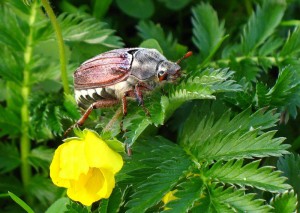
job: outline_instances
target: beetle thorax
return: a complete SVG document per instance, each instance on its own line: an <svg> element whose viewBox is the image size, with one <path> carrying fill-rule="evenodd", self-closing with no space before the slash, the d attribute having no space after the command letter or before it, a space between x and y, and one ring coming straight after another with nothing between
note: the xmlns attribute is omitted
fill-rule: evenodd
<svg viewBox="0 0 300 213"><path fill-rule="evenodd" d="M135 76L138 80L146 81L156 76L157 65L162 61L167 61L167 59L156 50L154 49L141 49L134 53L134 55L131 68L131 75Z"/></svg>

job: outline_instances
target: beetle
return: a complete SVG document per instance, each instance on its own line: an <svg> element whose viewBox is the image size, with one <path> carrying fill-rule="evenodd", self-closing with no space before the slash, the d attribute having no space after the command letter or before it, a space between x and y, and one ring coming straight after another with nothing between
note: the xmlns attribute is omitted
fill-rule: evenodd
<svg viewBox="0 0 300 213"><path fill-rule="evenodd" d="M160 52L155 49L143 48L124 48L108 51L96 56L84 62L78 67L74 73L74 89L76 102L81 108L86 109L85 113L82 116L75 124L66 131L66 133L76 125L81 126L89 116L93 109L113 106L121 102L123 111L123 116L127 115L127 97L136 99L143 108L145 112L149 115L148 110L144 107L143 94L144 91L150 91L157 87L164 81L175 81L180 75L180 68L179 64L182 60L191 56L193 52L188 52L180 59L176 62L168 61Z"/></svg>

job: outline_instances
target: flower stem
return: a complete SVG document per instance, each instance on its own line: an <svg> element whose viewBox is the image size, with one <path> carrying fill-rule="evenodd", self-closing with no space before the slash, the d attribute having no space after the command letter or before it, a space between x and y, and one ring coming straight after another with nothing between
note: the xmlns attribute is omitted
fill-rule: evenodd
<svg viewBox="0 0 300 213"><path fill-rule="evenodd" d="M31 7L30 15L29 20L29 33L26 39L26 45L23 56L24 60L23 81L21 91L22 98L21 115L21 136L20 141L21 163L21 176L24 187L27 193L27 189L31 176L31 168L28 162L28 156L30 152L31 147L29 135L29 106L30 84L30 62L32 57L33 47L32 49L33 43L33 26L36 18L37 10L37 5L36 1L33 1ZM26 198L29 199L29 197Z"/></svg>
<svg viewBox="0 0 300 213"><path fill-rule="evenodd" d="M63 85L64 93L66 94L70 94L69 86L68 82L67 69L67 63L66 59L65 48L61 29L55 15L50 5L48 0L41 0L43 6L50 20L55 32L57 40L59 51L60 58L61 76Z"/></svg>

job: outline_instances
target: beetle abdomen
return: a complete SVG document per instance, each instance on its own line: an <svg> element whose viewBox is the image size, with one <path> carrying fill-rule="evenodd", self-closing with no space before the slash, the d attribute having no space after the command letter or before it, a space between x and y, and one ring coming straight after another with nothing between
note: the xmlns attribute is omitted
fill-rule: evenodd
<svg viewBox="0 0 300 213"><path fill-rule="evenodd" d="M106 88L95 88L91 89L83 89L81 90L75 89L75 98L77 103L80 107L85 109L86 108L91 104L99 100L104 99L115 99L114 95L109 93L107 90L106 92Z"/></svg>
<svg viewBox="0 0 300 213"><path fill-rule="evenodd" d="M75 98L78 105L83 108L86 108L91 104L96 101L103 99L121 99L127 91L134 90L135 84L136 86L137 81L134 77L130 77L125 81L123 81L113 85L105 87L92 88L88 89L76 89L75 87Z"/></svg>

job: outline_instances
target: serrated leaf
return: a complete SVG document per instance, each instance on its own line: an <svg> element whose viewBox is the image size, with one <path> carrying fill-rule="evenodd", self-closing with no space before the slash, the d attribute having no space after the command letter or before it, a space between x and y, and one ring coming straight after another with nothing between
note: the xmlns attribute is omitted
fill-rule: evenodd
<svg viewBox="0 0 300 213"><path fill-rule="evenodd" d="M191 9L192 10L193 16L192 20L193 28L193 42L199 50L203 61L204 60L209 57L209 56L213 51L219 44L223 40L224 32L224 23L219 23L218 17L216 11L208 4L203 3Z"/></svg>
<svg viewBox="0 0 300 213"><path fill-rule="evenodd" d="M13 144L6 143L2 142L1 144L0 142L0 163L1 161L0 168L0 173L2 174L10 171L14 169L19 166L21 162L20 159L19 153L17 147Z"/></svg>
<svg viewBox="0 0 300 213"><path fill-rule="evenodd" d="M242 186L246 186L255 187L262 190L273 192L282 192L288 189L291 189L289 185L284 183L286 179L282 177L280 171L273 171L274 168L269 166L261 167L259 169L260 160L252 162L243 166L243 160L238 160L236 161L232 160L225 163L221 161L219 161L210 168L206 167L204 170L204 176L214 181Z"/></svg>
<svg viewBox="0 0 300 213"><path fill-rule="evenodd" d="M217 186L214 184L209 187L209 191L206 196L209 196L210 202L208 208L212 210L212 212L265 212L269 212L273 208L268 205L264 205L264 200L259 199L255 199L255 194L246 194L244 189L235 189L234 187L230 187L226 188L222 186ZM201 206L201 199L200 204Z"/></svg>
<svg viewBox="0 0 300 213"><path fill-rule="evenodd" d="M299 204L300 202L300 187L299 183L300 171L300 155L298 154L289 154L291 155L286 155L283 157L279 158L278 163L277 161L277 166L279 170L283 171L283 175L288 178L287 181L293 188L295 192L298 196L297 195L298 201ZM299 206L298 209L299 211Z"/></svg>
<svg viewBox="0 0 300 213"><path fill-rule="evenodd" d="M287 213L291 213L296 212L297 204L297 197L293 190L289 191L287 191L282 194L278 194L271 200L271 204L274 208L274 212L277 213L283 213L281 212Z"/></svg>
<svg viewBox="0 0 300 213"><path fill-rule="evenodd" d="M0 9L0 13L2 17L2 21L0 23L0 43L2 43L17 51L20 51L24 50L24 46L26 39L26 38L22 29L28 27L28 24L17 15L13 10L11 6L12 5L3 5Z"/></svg>
<svg viewBox="0 0 300 213"><path fill-rule="evenodd" d="M267 95L268 91L267 87L263 84L259 82L257 82L256 87L256 92L254 102L255 102L257 107L259 107L268 106L270 102L271 97Z"/></svg>
<svg viewBox="0 0 300 213"><path fill-rule="evenodd" d="M89 213L89 211L86 206L84 206L81 204L80 203L71 201L71 203L67 205L67 210L63 213Z"/></svg>
<svg viewBox="0 0 300 213"><path fill-rule="evenodd" d="M64 131L62 126L61 119L61 115L59 106L55 106L51 109L47 110L48 111L47 118L47 123L46 123L48 127L53 133L55 135L61 135L63 132Z"/></svg>
<svg viewBox="0 0 300 213"><path fill-rule="evenodd" d="M242 38L242 47L244 54L250 54L260 45L273 33L275 29L279 24L283 16L286 7L285 0L270 0L268 1L263 1L262 7L257 6L255 13L252 14L246 26L245 27L244 32Z"/></svg>
<svg viewBox="0 0 300 213"><path fill-rule="evenodd" d="M179 191L176 191L174 195L177 199L173 200L165 206L165 211L163 212L175 212L173 213L180 212L188 212L195 204L200 198L202 194L203 187L203 183L201 179L198 177L190 177L192 178L188 178L182 183L177 186L178 190Z"/></svg>
<svg viewBox="0 0 300 213"><path fill-rule="evenodd" d="M45 171L48 172L50 163L53 157L54 149L47 148L47 147L40 146L36 148L31 150L31 152L28 157L29 162L37 171L40 167L41 168Z"/></svg>
<svg viewBox="0 0 300 213"><path fill-rule="evenodd" d="M60 193L60 189L54 185L53 184L51 180L47 177L44 177L40 175L36 175L32 177L31 177L30 181L28 185L28 192L33 196L40 202L44 205L47 206L48 206L54 202L57 198L57 195L59 191Z"/></svg>
<svg viewBox="0 0 300 213"><path fill-rule="evenodd" d="M297 27L293 32L291 35L290 34L280 53L280 56L284 57L287 56L295 56L298 52L299 54L300 48L300 27Z"/></svg>
<svg viewBox="0 0 300 213"><path fill-rule="evenodd" d="M154 138L149 141L145 141L143 145L140 141L138 144L142 150L148 150L151 154L145 155L144 151L140 153L133 150L134 156L135 158L139 158L146 164L148 168L146 170L154 172L152 175L147 176L139 183L135 186L135 190L129 201L125 206L129 208L127 212L143 212L154 205L161 201L162 197L176 185L176 184L188 169L192 163L188 157L185 153L181 148L165 139L161 138ZM135 171L129 174L135 179ZM149 146L153 148L154 149L149 149ZM140 173L138 173L139 177L140 179Z"/></svg>
<svg viewBox="0 0 300 213"><path fill-rule="evenodd" d="M69 41L77 41L84 42L90 44L100 44L107 47L114 48L118 48L124 46L120 38L114 35L115 30L108 29L106 23L100 22L93 18L85 15L71 14L63 13L57 18L60 23L64 40Z"/></svg>
<svg viewBox="0 0 300 213"><path fill-rule="evenodd" d="M174 60L178 60L181 56L187 52L187 48L186 47L182 48L183 47L179 48L179 47L176 40L171 33L166 34L161 26L150 21L140 21L138 25L137 24L137 28L139 32L139 36L145 40L148 39L153 39L157 40L163 51L165 56L169 59Z"/></svg>
<svg viewBox="0 0 300 213"><path fill-rule="evenodd" d="M163 50L162 49L157 41L158 40L152 39L148 39L144 41L139 45L139 47L146 48L153 48L157 50L162 54L163 54Z"/></svg>
<svg viewBox="0 0 300 213"><path fill-rule="evenodd" d="M260 56L265 56L272 55L281 45L282 47L283 41L283 39L279 38L272 38L268 39L266 42L265 41L259 49L258 54Z"/></svg>
<svg viewBox="0 0 300 213"><path fill-rule="evenodd" d="M269 120L260 119L261 113L257 113L252 116L249 115L249 111L244 111L230 120L230 113L224 113L222 117L215 121L214 120L214 116L206 112L209 116L203 116L202 118L195 112L190 114L190 119L186 119L186 124L179 140L182 145L188 149L191 154L201 162L201 161L224 160L247 158L270 156L280 156L287 153L286 149L290 146L286 144L282 144L284 138L273 138L275 133L274 131L258 134L261 126L267 125L271 126L274 125L275 117ZM265 118L269 118L270 114L266 114Z"/></svg>
<svg viewBox="0 0 300 213"><path fill-rule="evenodd" d="M164 101L163 107L166 107L163 109L166 113L166 118L177 109L183 102L195 99L215 99L214 93L222 92L239 91L240 89L239 85L235 84L235 82L230 79L233 73L226 69L206 69L202 71L194 71L191 76L186 79L176 86L170 89L169 96L169 102Z"/></svg>

